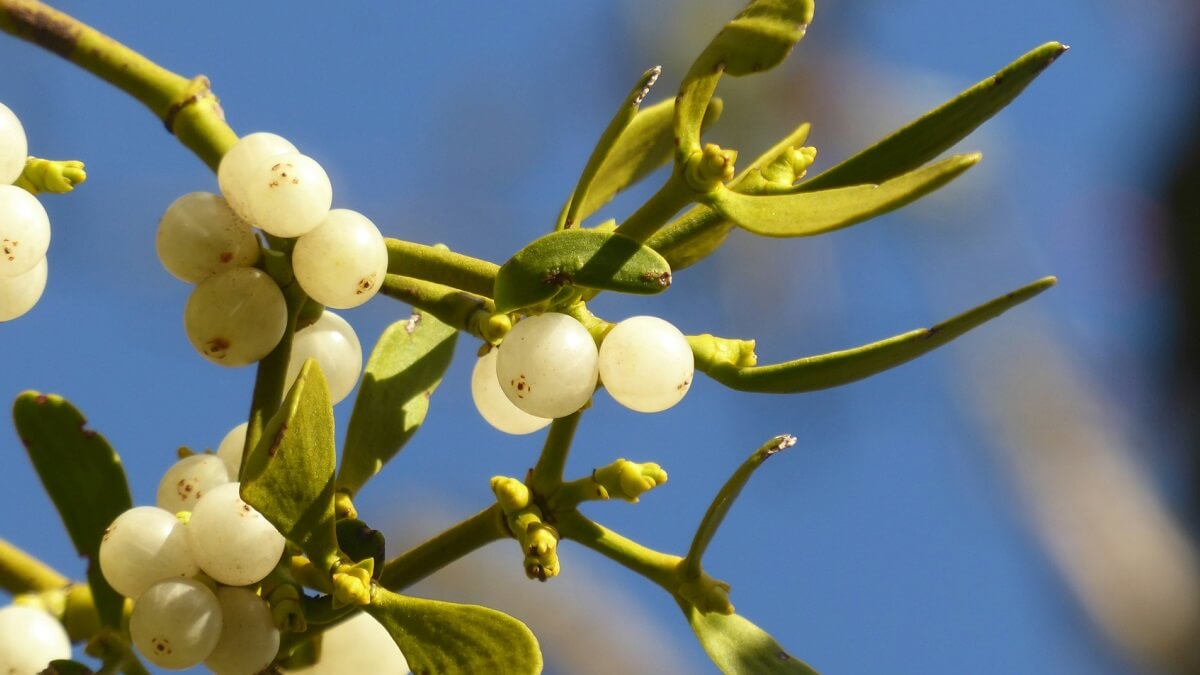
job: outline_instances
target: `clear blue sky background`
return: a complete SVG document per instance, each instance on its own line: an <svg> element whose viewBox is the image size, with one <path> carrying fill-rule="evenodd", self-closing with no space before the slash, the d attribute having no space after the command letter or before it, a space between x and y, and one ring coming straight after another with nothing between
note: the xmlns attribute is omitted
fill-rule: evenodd
<svg viewBox="0 0 1200 675"><path fill-rule="evenodd" d="M1150 191L1195 72L1177 57L1189 40L1186 2L921 0L913 2L820 2L812 28L786 68L722 88L729 117L714 137L741 145L745 158L807 119L824 168L1047 39L1066 41L1074 49L965 147L984 150L985 162L931 204L813 241L766 242L735 235L727 251L684 274L664 297L602 300L597 308L612 320L641 312L663 315L686 331L758 338L764 362L858 345L935 321L1049 273L1061 276L1062 286L985 330L1020 341L1020 311L1049 315L1083 367L1137 420L1155 405L1154 353L1161 347L1160 282L1130 210L1106 207ZM589 511L604 523L658 548L682 553L710 497L746 454L774 433L794 432L801 445L767 465L734 508L705 564L711 573L730 582L738 609L819 669L832 673L1121 673L1131 668L1092 631L1028 528L992 443L954 392L988 383L961 381L956 362L987 357L969 335L945 351L845 389L793 397L736 395L701 377L681 406L651 417L622 410L603 394L584 419L570 469L578 475L621 456L663 463L671 482L636 505L602 504ZM550 226L606 119L639 73L657 62L669 67L652 99L670 95L688 62L740 3L627 2L452 3L60 3L68 10L177 72L209 75L236 131L274 130L323 163L333 179L335 205L365 212L388 234L499 261ZM136 502L149 504L177 446L211 447L246 414L253 372L208 365L187 344L180 317L190 288L164 272L154 254L154 228L165 206L184 192L217 189L214 177L134 101L53 56L0 35L0 98L24 120L33 155L85 159L90 179L76 195L44 198L54 226L47 294L31 315L0 327L0 399L30 388L66 395L123 455ZM429 519L446 525L486 505L488 477L524 474L542 439L501 436L476 416L468 395L472 345L465 339L423 429L400 458L363 492L360 510L380 528L400 528L432 494L449 507ZM0 534L76 576L81 568L12 431L0 431ZM633 595L690 671L710 668L670 598L577 546L563 546L564 576L577 564ZM384 297L346 314L369 350L380 330L409 310ZM520 566L515 546L487 548L496 565ZM1167 441L1147 431L1148 446Z"/></svg>

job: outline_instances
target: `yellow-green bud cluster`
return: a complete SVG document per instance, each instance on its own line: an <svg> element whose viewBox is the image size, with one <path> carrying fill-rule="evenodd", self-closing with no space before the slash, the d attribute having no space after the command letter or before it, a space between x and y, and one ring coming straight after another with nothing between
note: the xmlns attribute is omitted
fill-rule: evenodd
<svg viewBox="0 0 1200 675"><path fill-rule="evenodd" d="M631 503L638 503L640 495L668 481L668 474L656 463L637 463L621 458L609 465L594 471L592 478L600 486L602 499L607 499L615 495Z"/></svg>
<svg viewBox="0 0 1200 675"><path fill-rule="evenodd" d="M557 554L557 544L560 538L556 529L544 521L542 510L533 502L532 494L524 483L514 478L498 476L491 479L491 487L504 514L508 528L520 545L524 554L524 568L528 578L544 581L560 574L560 564Z"/></svg>

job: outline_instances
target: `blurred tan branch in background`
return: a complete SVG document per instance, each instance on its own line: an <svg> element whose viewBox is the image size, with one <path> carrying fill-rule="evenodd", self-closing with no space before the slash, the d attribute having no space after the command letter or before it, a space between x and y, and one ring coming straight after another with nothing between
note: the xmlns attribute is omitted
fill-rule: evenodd
<svg viewBox="0 0 1200 675"><path fill-rule="evenodd" d="M1013 329L1022 336L1020 341L1002 341L971 353L991 355L972 364L965 382L991 383L972 391L978 412L989 421L1036 531L1069 586L1095 624L1116 645L1141 665L1172 673L1200 673L1200 566L1195 545L1174 519L1137 463L1119 413L1073 364L1071 353L1051 336L1047 323L1030 318L1027 325Z"/></svg>

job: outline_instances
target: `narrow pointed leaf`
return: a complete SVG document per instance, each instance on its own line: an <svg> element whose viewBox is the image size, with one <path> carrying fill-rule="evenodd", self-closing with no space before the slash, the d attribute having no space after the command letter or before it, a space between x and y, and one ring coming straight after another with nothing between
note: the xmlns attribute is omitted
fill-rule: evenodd
<svg viewBox="0 0 1200 675"><path fill-rule="evenodd" d="M120 626L125 599L108 585L100 571L98 551L104 532L114 519L132 506L128 484L118 456L102 435L86 427L86 420L82 413L62 397L27 391L19 395L14 403L13 414L17 432L48 494L59 513L78 554L87 560L87 577L97 611L103 625L115 628Z"/></svg>
<svg viewBox="0 0 1200 675"><path fill-rule="evenodd" d="M499 611L484 607L402 596L382 588L377 588L370 604L364 609L386 628L405 656L413 673L424 675L463 673L503 673L507 675L534 675L542 671L543 661L536 637L523 623Z"/></svg>
<svg viewBox="0 0 1200 675"><path fill-rule="evenodd" d="M966 90L941 106L929 112L870 147L798 186L801 191L813 191L867 183L879 183L923 165L954 145L1012 101L1042 72L1068 49L1058 42L1049 42L1027 53L1000 71Z"/></svg>
<svg viewBox="0 0 1200 675"><path fill-rule="evenodd" d="M705 651L716 666L726 675L816 675L816 671L799 659L791 655L771 636L753 623L737 614L727 615L714 612L703 613L685 602L680 602L681 608Z"/></svg>
<svg viewBox="0 0 1200 675"><path fill-rule="evenodd" d="M862 379L905 363L943 345L1053 286L1056 282L1055 277L1047 277L992 300L969 311L928 328L915 330L881 341L842 351L767 366L738 368L727 365L716 365L706 371L714 379L735 390L771 393L795 393L835 387Z"/></svg>
<svg viewBox="0 0 1200 675"><path fill-rule="evenodd" d="M586 194L579 204L576 223L581 222L605 205L626 188L636 184L670 161L675 150L673 121L674 99L669 99L640 110L621 134L596 173ZM705 110L701 122L701 131L706 130L719 119L723 108L722 99L714 97Z"/></svg>
<svg viewBox="0 0 1200 675"><path fill-rule="evenodd" d="M497 311L509 312L550 300L562 287L571 286L639 294L653 294L665 290L671 282L671 270L665 259L651 248L621 234L575 229L556 232L542 237L529 244L502 266L497 276L494 297Z"/></svg>
<svg viewBox="0 0 1200 675"><path fill-rule="evenodd" d="M432 393L440 383L453 355L457 331L428 313L417 311L408 319L396 322L387 328L380 337L366 365L347 431L341 466L337 479L337 488L354 494L392 458L399 452L424 421Z"/></svg>
<svg viewBox="0 0 1200 675"><path fill-rule="evenodd" d="M325 570L339 559L335 530L334 491L334 473L336 454L332 408L325 378L315 360L310 358L306 361L279 410L266 425L262 438L245 462L240 492L242 499L255 508L289 540L299 546L314 564Z"/></svg>
<svg viewBox="0 0 1200 675"><path fill-rule="evenodd" d="M646 244L664 256L674 272L683 269L712 254L723 244L734 225L719 213L704 205L696 205L655 234ZM765 194L765 187L771 185L761 178L761 169L773 163L784 153L803 144L810 132L810 124L804 123L748 166L728 185L729 189L742 194L752 195Z"/></svg>
<svg viewBox="0 0 1200 675"><path fill-rule="evenodd" d="M581 221L580 211L602 166L611 154L620 137L637 116L641 104L662 72L661 66L655 66L645 72L629 93L602 134L587 162L565 210L556 226L556 230L573 227Z"/></svg>
<svg viewBox="0 0 1200 675"><path fill-rule="evenodd" d="M750 196L723 189L712 194L710 206L742 228L761 236L778 237L812 236L849 226L899 208L945 185L976 164L982 157L978 154L955 156L877 185L859 185L815 192L782 195Z"/></svg>
<svg viewBox="0 0 1200 675"><path fill-rule="evenodd" d="M700 575L702 558L707 548L734 502L753 474L766 460L782 451L795 445L796 437L789 435L783 435L773 438L757 449L734 473L722 487L706 512L695 534L688 553L683 562L685 576L696 577Z"/></svg>
<svg viewBox="0 0 1200 675"><path fill-rule="evenodd" d="M693 64L683 81L675 109L675 133L682 158L700 148L701 121L722 73L738 76L769 70L782 62L805 33L813 15L813 0L752 0L710 43Z"/></svg>

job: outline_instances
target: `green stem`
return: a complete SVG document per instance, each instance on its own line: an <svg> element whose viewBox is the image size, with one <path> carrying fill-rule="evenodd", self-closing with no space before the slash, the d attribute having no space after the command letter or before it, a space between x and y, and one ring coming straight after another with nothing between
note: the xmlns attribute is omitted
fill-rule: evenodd
<svg viewBox="0 0 1200 675"><path fill-rule="evenodd" d="M11 594L30 593L59 589L68 585L69 580L41 561L3 539L0 539L0 587Z"/></svg>
<svg viewBox="0 0 1200 675"><path fill-rule="evenodd" d="M591 520L574 509L554 513L558 532L563 538L574 540L654 582L672 594L676 594L679 581L677 570L682 560L679 556L672 555L653 550L623 536Z"/></svg>
<svg viewBox="0 0 1200 675"><path fill-rule="evenodd" d="M378 581L383 587L399 592L454 561L487 544L510 536L504 521L504 514L498 504L494 504L486 509L386 563Z"/></svg>
<svg viewBox="0 0 1200 675"><path fill-rule="evenodd" d="M657 192L615 230L616 233L626 235L640 242L647 241L680 210L695 200L695 194L677 170Z"/></svg>
<svg viewBox="0 0 1200 675"><path fill-rule="evenodd" d="M578 411L565 417L555 419L551 424L543 449L532 472L530 486L536 495L545 496L554 494L563 483L566 462L571 444L583 411Z"/></svg>
<svg viewBox="0 0 1200 675"><path fill-rule="evenodd" d="M225 151L236 141L236 134L225 124L219 103L209 88L208 80L202 76L189 79L165 69L106 35L61 12L34 0L0 0L0 29L55 53L124 91L148 107L182 143L210 166L215 169Z"/></svg>
<svg viewBox="0 0 1200 675"><path fill-rule="evenodd" d="M405 302L428 312L444 323L456 329L465 331L484 340L482 326L494 312L494 304L488 299L475 295L438 283L388 273L380 291L384 295Z"/></svg>
<svg viewBox="0 0 1200 675"><path fill-rule="evenodd" d="M389 257L388 272L427 281L443 284L481 296L491 298L499 266L491 262L453 252L443 247L423 245L387 237L386 242Z"/></svg>
<svg viewBox="0 0 1200 675"><path fill-rule="evenodd" d="M243 470L252 451L260 441L266 424L278 410L285 394L286 377L294 335L299 315L308 299L297 282L283 287L288 313L288 322L279 344L258 364L242 461Z"/></svg>

